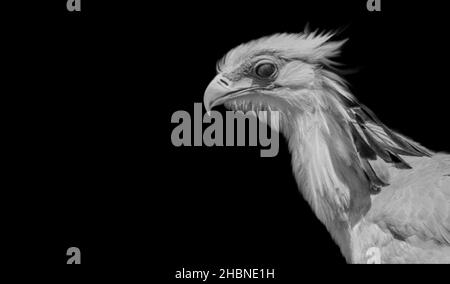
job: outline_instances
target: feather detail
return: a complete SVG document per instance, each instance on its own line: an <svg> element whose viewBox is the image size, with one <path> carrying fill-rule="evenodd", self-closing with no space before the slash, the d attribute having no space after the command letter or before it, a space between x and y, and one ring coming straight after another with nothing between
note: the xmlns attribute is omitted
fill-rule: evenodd
<svg viewBox="0 0 450 284"><path fill-rule="evenodd" d="M352 120L349 125L355 145L361 157L370 160L374 160L374 153L387 163L394 164L396 168L409 169L412 167L399 155L410 156L431 156L430 152L423 147L396 133L387 127L365 106L354 101L352 103L353 107L348 109L349 116Z"/></svg>
<svg viewBox="0 0 450 284"><path fill-rule="evenodd" d="M371 183L382 187L387 186L389 185L387 176L383 176L381 173L377 173L376 171L368 161L363 159L362 162L362 167L368 179Z"/></svg>
<svg viewBox="0 0 450 284"><path fill-rule="evenodd" d="M411 169L411 166L399 155L408 156L431 156L429 151L397 133L391 130L382 123L370 109L360 103L355 99L341 96L341 101L347 108L347 113L349 117L348 126L353 142L360 159L360 163L365 175L374 188L384 187L389 185L389 176L386 164L391 164L400 169Z"/></svg>
<svg viewBox="0 0 450 284"><path fill-rule="evenodd" d="M362 137L353 124L349 124L350 129L356 149L359 154L361 158L363 158L371 160L375 160L376 158L376 154L375 152Z"/></svg>
<svg viewBox="0 0 450 284"><path fill-rule="evenodd" d="M376 140L374 136L373 137L365 127L362 130L370 146L380 158L382 158L385 162L389 163L393 162L392 161L388 153L387 153L385 145L383 145L381 141Z"/></svg>
<svg viewBox="0 0 450 284"><path fill-rule="evenodd" d="M387 135L398 147L398 150L402 150L404 153L404 155L421 157L422 156L431 156L431 154L426 148L422 147L400 135L395 133L381 122L372 111L365 106L360 104L359 112L357 108L353 110L357 110L359 115L365 114L365 117L374 124L379 126Z"/></svg>

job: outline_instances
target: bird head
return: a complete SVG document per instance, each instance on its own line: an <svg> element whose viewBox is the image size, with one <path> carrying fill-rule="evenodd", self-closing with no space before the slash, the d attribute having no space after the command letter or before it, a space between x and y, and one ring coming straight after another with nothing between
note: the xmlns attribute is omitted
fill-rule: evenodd
<svg viewBox="0 0 450 284"><path fill-rule="evenodd" d="M233 110L248 111L275 110L279 112L282 120L299 114L312 112L319 107L327 105L327 97L323 95L324 85L324 78L336 79L334 81L341 81L338 76L331 72L328 67L332 68L335 63L332 58L339 54L340 47L345 41L329 41L333 34L329 33L305 32L300 34L278 34L266 37L243 44L231 50L217 65L217 75L211 82L205 91L204 100L205 107L208 111L215 106L223 104L228 108Z"/></svg>

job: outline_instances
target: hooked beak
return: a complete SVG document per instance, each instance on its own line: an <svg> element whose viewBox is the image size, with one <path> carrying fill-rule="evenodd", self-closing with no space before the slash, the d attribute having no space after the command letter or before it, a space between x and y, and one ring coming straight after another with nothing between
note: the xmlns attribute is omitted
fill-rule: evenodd
<svg viewBox="0 0 450 284"><path fill-rule="evenodd" d="M215 106L223 104L226 101L237 97L243 95L249 91L257 88L251 88L251 82L241 82L236 84L232 82L221 74L218 74L209 84L205 91L204 98L204 104L205 108L208 112Z"/></svg>
<svg viewBox="0 0 450 284"><path fill-rule="evenodd" d="M222 103L223 103L223 99L228 93L232 91L229 80L225 79L221 74L218 74L209 84L205 91L204 98L204 106L206 111L210 111L213 107Z"/></svg>

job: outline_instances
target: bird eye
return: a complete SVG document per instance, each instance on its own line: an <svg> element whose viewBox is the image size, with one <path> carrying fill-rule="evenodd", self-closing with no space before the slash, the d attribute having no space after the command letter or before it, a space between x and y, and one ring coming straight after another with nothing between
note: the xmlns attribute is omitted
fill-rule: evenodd
<svg viewBox="0 0 450 284"><path fill-rule="evenodd" d="M269 63L265 62L267 63L263 63L257 66L256 65L255 71L256 75L257 75L262 78L268 78L272 76L276 71L276 67L273 63Z"/></svg>

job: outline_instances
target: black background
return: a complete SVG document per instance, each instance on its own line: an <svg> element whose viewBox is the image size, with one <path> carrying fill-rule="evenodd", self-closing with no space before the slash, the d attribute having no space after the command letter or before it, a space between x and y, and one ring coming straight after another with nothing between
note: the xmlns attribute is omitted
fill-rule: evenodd
<svg viewBox="0 0 450 284"><path fill-rule="evenodd" d="M444 9L429 2L394 4L382 0L382 12L367 12L366 1L298 1L193 3L142 3L123 1L82 1L82 11L71 13L66 10L65 1L35 1L3 10L8 35L5 40L8 62L5 80L9 94L5 102L5 127L13 131L6 139L12 143L4 149L13 157L8 161L6 175L13 180L6 186L8 207L5 218L12 225L10 242L4 244L11 252L10 263L65 265L67 247L74 246L81 248L83 265L91 267L132 267L137 270L144 269L146 277L172 280L178 269L259 268L275 268L278 280L301 277L313 272L308 268L345 263L338 248L300 195L291 171L290 158L285 141L281 141L279 155L273 158L260 158L260 149L253 147L174 147L169 137L175 125L169 121L174 111L185 110L193 115L193 103L202 101L204 89L215 74L215 63L230 49L243 42L276 32L302 32L307 22L314 29L326 30L343 28L337 39L349 38L338 61L356 72L344 76L350 82L352 92L388 125L435 151L448 151L447 65L447 17Z"/></svg>

